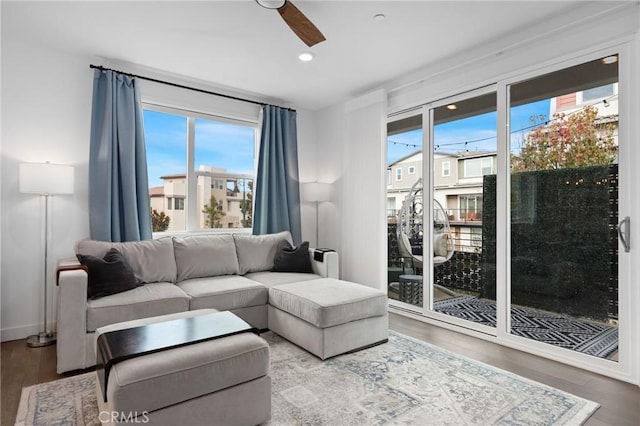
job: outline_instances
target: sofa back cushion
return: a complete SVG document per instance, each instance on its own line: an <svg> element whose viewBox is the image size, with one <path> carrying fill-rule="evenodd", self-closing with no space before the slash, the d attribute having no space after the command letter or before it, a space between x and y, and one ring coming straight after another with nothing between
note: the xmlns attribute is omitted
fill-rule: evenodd
<svg viewBox="0 0 640 426"><path fill-rule="evenodd" d="M278 245L281 241L285 240L292 244L292 238L290 232L286 231L280 233L260 235L233 234L238 258L240 273L242 275L252 272L271 271L274 265L274 260Z"/></svg>
<svg viewBox="0 0 640 426"><path fill-rule="evenodd" d="M136 278L139 283L170 282L176 282L177 271L172 239L167 237L154 240L150 240L120 243L89 240L82 240L76 243L76 254L88 255L102 258L112 247L120 252L128 262L132 269Z"/></svg>
<svg viewBox="0 0 640 426"><path fill-rule="evenodd" d="M225 275L239 274L239 268L233 236L229 234L223 235L205 235L181 237L174 237L173 241L177 270L177 281L179 282L191 278L198 278Z"/></svg>

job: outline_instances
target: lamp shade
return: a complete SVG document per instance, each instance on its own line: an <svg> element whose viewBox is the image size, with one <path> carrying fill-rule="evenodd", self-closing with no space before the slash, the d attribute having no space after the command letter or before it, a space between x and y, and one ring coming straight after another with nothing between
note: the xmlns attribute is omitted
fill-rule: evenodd
<svg viewBox="0 0 640 426"><path fill-rule="evenodd" d="M30 193L44 195L52 195L73 194L74 190L74 169L72 166L46 163L21 163L19 166L19 191L22 193Z"/></svg>
<svg viewBox="0 0 640 426"><path fill-rule="evenodd" d="M331 185L327 183L313 182L303 184L302 191L302 196L304 201L315 202L330 201L330 195Z"/></svg>

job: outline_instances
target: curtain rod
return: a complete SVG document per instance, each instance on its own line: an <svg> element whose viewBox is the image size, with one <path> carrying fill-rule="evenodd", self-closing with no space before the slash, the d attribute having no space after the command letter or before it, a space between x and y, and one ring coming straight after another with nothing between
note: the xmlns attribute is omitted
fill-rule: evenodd
<svg viewBox="0 0 640 426"><path fill-rule="evenodd" d="M262 106L266 106L271 105L266 103L216 92L206 90L157 79L125 72L97 65L90 64L90 68L94 69L98 69L102 71L111 71L131 77L171 86L194 91L225 98L249 103ZM295 109L285 108L286 109L295 112Z"/></svg>

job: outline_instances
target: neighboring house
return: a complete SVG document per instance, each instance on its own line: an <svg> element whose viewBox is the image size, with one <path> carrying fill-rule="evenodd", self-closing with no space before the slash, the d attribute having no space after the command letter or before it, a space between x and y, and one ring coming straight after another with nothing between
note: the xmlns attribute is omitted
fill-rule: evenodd
<svg viewBox="0 0 640 426"><path fill-rule="evenodd" d="M484 175L497 173L496 152L483 152L477 151L452 154L434 152L434 197L445 209L450 220L452 234L456 242L456 250L473 251L481 246L482 197L483 188L482 184ZM387 169L387 211L388 223L395 223L399 212L406 197L410 192L411 188L422 175L422 152L414 152L390 164Z"/></svg>
<svg viewBox="0 0 640 426"><path fill-rule="evenodd" d="M226 169L209 166L200 166L197 172L197 203L198 225L200 229L209 228L206 224L207 215L203 211L213 195L224 214L219 222L221 228L242 228L244 216L241 210L241 201L250 199L249 183L254 179L250 175L226 173ZM150 188L151 208L164 213L171 218L168 231L175 231L186 230L186 218L185 201L187 192L186 183L186 173L162 176L164 186Z"/></svg>

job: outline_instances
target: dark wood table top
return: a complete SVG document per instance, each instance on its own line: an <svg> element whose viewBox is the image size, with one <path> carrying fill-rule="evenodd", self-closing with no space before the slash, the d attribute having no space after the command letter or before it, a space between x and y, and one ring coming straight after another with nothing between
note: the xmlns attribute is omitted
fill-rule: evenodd
<svg viewBox="0 0 640 426"><path fill-rule="evenodd" d="M99 335L97 339L97 359L96 366L99 380L105 403L107 400L107 383L111 367L116 363L129 359L161 351L234 335L247 332L259 333L259 331L231 312L225 311L184 318L171 320L125 329L106 332Z"/></svg>

